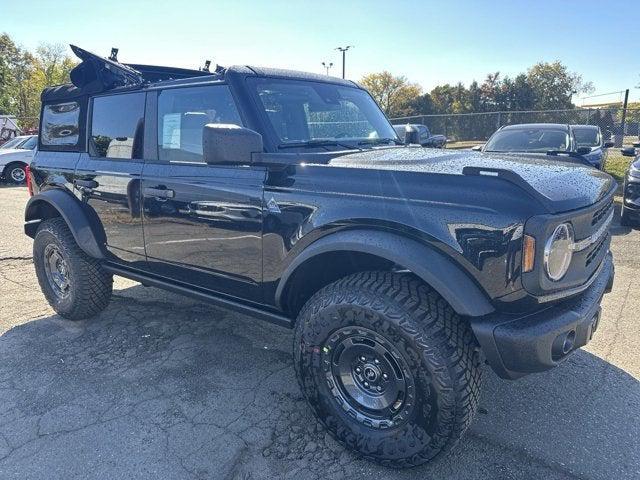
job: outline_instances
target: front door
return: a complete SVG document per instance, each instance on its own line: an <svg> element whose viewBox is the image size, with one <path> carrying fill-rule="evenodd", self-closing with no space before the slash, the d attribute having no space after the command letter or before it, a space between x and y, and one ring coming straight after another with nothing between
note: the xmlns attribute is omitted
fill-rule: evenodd
<svg viewBox="0 0 640 480"><path fill-rule="evenodd" d="M206 123L222 123L243 124L227 85L207 85L209 86L168 89L157 93L157 108L149 110L157 124L157 161L145 163L142 181L144 236L149 269L155 274L212 291L261 302L262 262L262 198L266 171L263 167L208 165L203 162L202 147L202 130Z"/></svg>
<svg viewBox="0 0 640 480"><path fill-rule="evenodd" d="M140 204L140 182L143 165L143 154L145 93L133 93L95 97L90 107L90 116L88 153L81 154L77 164L74 179L74 186L76 193L97 215L104 230L106 246L112 261L142 267L146 267Z"/></svg>

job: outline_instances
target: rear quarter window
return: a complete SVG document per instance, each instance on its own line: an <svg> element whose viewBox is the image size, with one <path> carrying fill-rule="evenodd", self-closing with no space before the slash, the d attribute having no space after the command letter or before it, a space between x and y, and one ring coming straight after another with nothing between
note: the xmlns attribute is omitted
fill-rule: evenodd
<svg viewBox="0 0 640 480"><path fill-rule="evenodd" d="M89 139L89 154L93 157L128 159L142 159L145 97L144 93L128 93L94 98L92 111L91 132Z"/></svg>
<svg viewBox="0 0 640 480"><path fill-rule="evenodd" d="M40 138L42 146L63 147L77 146L79 139L80 106L78 102L65 102L63 103L45 105L43 108L43 115Z"/></svg>

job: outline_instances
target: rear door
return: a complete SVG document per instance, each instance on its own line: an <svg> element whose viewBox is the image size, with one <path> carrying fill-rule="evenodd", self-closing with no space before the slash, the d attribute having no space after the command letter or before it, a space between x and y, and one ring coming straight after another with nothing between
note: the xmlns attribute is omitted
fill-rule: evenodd
<svg viewBox="0 0 640 480"><path fill-rule="evenodd" d="M88 134L88 153L82 153L77 165L74 183L77 195L94 210L104 228L107 249L111 255L111 260L121 263L128 263L141 268L146 267L140 205L140 180L143 166L144 118L146 93L141 92L94 97L90 103Z"/></svg>
<svg viewBox="0 0 640 480"><path fill-rule="evenodd" d="M157 91L154 107L149 109L147 120L156 123L155 131L157 150L156 159L145 163L142 181L145 247L150 270L167 278L213 291L261 302L262 260L262 197L266 171L263 167L243 166L208 165L202 159L202 130L206 123L243 124L228 86L221 84L211 84L204 86L174 88Z"/></svg>

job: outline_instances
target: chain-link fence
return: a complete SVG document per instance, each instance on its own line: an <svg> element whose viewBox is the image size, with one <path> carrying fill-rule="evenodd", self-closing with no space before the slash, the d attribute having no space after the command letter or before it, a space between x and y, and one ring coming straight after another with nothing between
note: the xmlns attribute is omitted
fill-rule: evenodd
<svg viewBox="0 0 640 480"><path fill-rule="evenodd" d="M486 141L500 126L527 123L551 123L596 125L601 128L605 140L613 140L618 147L623 144L629 144L640 139L640 108L625 108L621 106L612 108L579 108L563 110L529 111L508 111L431 115L421 115L391 119L394 124L416 123L426 125L430 130L432 134L443 134L447 137L449 147L464 146L470 143L480 143Z"/></svg>

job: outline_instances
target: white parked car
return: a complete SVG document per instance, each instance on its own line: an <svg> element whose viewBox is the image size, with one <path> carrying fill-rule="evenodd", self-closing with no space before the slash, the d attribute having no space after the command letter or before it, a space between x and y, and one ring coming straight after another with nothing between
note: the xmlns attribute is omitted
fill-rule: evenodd
<svg viewBox="0 0 640 480"><path fill-rule="evenodd" d="M25 167L30 164L36 150L38 143L38 135L29 135L17 137L6 144L0 147L0 176L7 182L15 184L25 183L26 177Z"/></svg>

